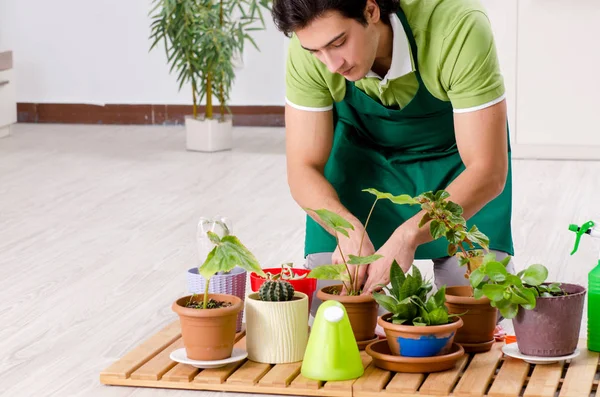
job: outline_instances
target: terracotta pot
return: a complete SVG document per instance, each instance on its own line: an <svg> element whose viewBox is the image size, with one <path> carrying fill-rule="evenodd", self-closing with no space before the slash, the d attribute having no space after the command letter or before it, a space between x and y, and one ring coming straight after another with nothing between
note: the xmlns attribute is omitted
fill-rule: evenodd
<svg viewBox="0 0 600 397"><path fill-rule="evenodd" d="M470 286L454 286L446 288L446 303L449 313L454 314L460 314L464 324L458 331L455 337L455 342L461 344L471 347L479 345L483 346L483 350L479 349L478 351L486 351L490 350L493 344L494 336L494 332L498 319L498 310L490 305L490 300L485 297L478 299L472 298L472 290ZM464 351L470 351L467 347Z"/></svg>
<svg viewBox="0 0 600 397"><path fill-rule="evenodd" d="M282 364L302 361L308 342L308 318L309 308L307 295L300 292L295 292L292 301L281 302L261 301L258 293L250 293L246 300L246 347L249 359L256 362L272 364Z"/></svg>
<svg viewBox="0 0 600 397"><path fill-rule="evenodd" d="M357 342L374 339L375 334L375 330L377 323L378 309L379 305L371 295L349 296L340 296L339 293L342 289L342 285L334 285L325 287L317 291L317 296L321 301L334 300L340 302L344 307L347 313L355 338ZM337 294L327 293L335 290Z"/></svg>
<svg viewBox="0 0 600 397"><path fill-rule="evenodd" d="M208 361L225 359L231 357L235 338L237 317L243 305L241 299L232 295L220 294L208 294L209 298L219 301L231 302L232 306L215 309L197 309L185 307L191 296L182 297L173 303L172 308L180 317L182 337L187 357L192 360ZM195 295L192 302L202 302L204 295Z"/></svg>
<svg viewBox="0 0 600 397"><path fill-rule="evenodd" d="M459 317L454 317L452 322L444 325L422 326L395 324L387 321L394 313L388 313L378 318L378 323L385 331L390 352L394 355L409 357L428 357L447 354L451 348L458 329L463 326L463 320Z"/></svg>
<svg viewBox="0 0 600 397"><path fill-rule="evenodd" d="M585 297L586 293L586 288L580 285L562 283L561 287L568 295L555 297L537 298L536 307L532 310L526 310L520 307L517 315L513 320L513 324L519 349L522 354L527 355L549 357L569 355L577 348L579 337Z"/></svg>

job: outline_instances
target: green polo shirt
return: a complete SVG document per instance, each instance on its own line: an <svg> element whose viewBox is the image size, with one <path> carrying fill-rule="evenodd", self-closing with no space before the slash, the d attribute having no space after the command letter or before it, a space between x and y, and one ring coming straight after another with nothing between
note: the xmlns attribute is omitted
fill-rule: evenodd
<svg viewBox="0 0 600 397"><path fill-rule="evenodd" d="M413 33L418 50L419 71L428 91L438 99L451 102L455 112L468 112L487 107L504 99L505 89L490 22L482 5L479 0L402 0L401 5ZM327 110L332 108L333 103L344 99L346 79L340 74L332 73L312 54L301 47L298 39L294 34L290 43L286 68L286 101L292 106L305 110ZM393 33L392 67L386 76L381 77L372 72L355 83L356 87L386 106L404 107L414 96L418 87L414 65L407 37L396 14L390 16Z"/></svg>

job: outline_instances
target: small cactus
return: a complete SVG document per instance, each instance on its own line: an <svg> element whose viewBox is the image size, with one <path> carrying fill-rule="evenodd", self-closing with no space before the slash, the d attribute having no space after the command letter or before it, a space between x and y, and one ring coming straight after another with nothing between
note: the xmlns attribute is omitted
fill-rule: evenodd
<svg viewBox="0 0 600 397"><path fill-rule="evenodd" d="M289 301L293 298L294 294L294 290L293 286L289 282L281 280L266 280L262 285L259 290L259 296L262 301Z"/></svg>

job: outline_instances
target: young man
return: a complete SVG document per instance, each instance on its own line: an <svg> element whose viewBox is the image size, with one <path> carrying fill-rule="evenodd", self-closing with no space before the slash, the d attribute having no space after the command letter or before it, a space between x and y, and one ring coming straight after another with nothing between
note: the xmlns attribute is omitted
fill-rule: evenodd
<svg viewBox="0 0 600 397"><path fill-rule="evenodd" d="M481 4L476 0L379 0L273 0L273 15L276 26L291 38L286 75L286 124L288 179L292 195L302 208L326 208L348 219L355 227L348 238L341 236L340 243L343 253L357 255L365 221L374 198L361 190L370 187L395 194L417 194L446 188L452 200L464 207L464 217L490 237L490 247L500 259L513 254L511 227L511 171L506 114L505 91L489 20ZM446 239L432 241L428 227L417 227L422 215L414 206L400 206L381 200L372 215L360 255L381 254L383 258L360 268L360 281L364 283L363 294L370 294L381 284L388 284L390 265L395 258L406 273L415 259L433 259L436 285L463 285L469 283L455 259L448 257ZM342 259L331 231L310 216L307 220L305 250L308 268L328 263L341 263ZM320 302L315 300L313 314Z"/></svg>

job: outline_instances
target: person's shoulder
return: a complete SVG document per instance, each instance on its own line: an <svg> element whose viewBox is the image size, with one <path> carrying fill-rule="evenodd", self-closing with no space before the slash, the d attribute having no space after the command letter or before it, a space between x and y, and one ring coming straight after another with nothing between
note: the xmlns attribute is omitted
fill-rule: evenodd
<svg viewBox="0 0 600 397"><path fill-rule="evenodd" d="M402 9L405 13L410 24L413 29L422 31L426 31L432 36L444 37L452 33L458 24L464 23L465 19L471 19L475 22L482 19L487 20L487 14L483 5L480 0L406 0L401 3Z"/></svg>

